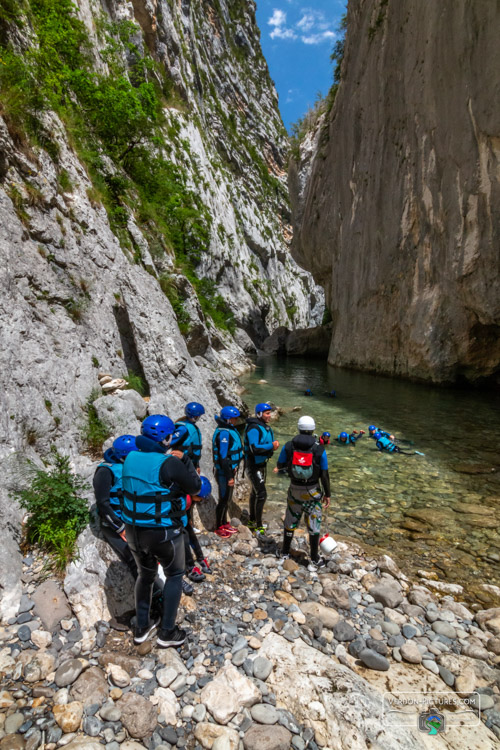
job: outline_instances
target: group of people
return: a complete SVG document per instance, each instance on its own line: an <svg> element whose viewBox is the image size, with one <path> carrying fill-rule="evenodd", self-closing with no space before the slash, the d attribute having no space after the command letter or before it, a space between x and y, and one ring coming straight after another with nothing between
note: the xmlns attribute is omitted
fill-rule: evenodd
<svg viewBox="0 0 500 750"><path fill-rule="evenodd" d="M175 422L165 415L152 415L143 420L139 436L121 435L106 452L95 473L93 482L102 535L128 567L135 580L135 610L134 643L141 644L159 624L157 642L160 647L179 646L184 642L187 633L176 626L176 616L182 593L193 594L191 582L200 582L212 571L199 542L191 517L192 504L210 496L212 489L210 481L201 475L200 464L203 447L202 434L196 422L206 412L202 404L190 401L185 407L184 416ZM215 535L227 540L239 530L228 521L228 511L242 461L251 486L247 525L258 539L266 536L263 512L267 497L266 476L268 462L280 446L271 428L272 405L263 401L255 406L255 414L246 420L243 440L237 426L242 416L236 406L225 406L215 418L216 424L212 439L212 453L215 479L218 487ZM284 521L283 542L278 554L283 560L289 557L294 533L304 514L308 530L310 554L309 569L314 572L326 564L320 553L320 536L323 508L328 508L331 494L326 447L330 442L331 434L325 431L319 438L315 435L315 420L303 415L298 421L298 434L282 447L274 472L288 475L290 480ZM393 436L370 425L368 434L378 442L387 441L392 444ZM355 443L364 433L339 433L336 440L342 444Z"/></svg>

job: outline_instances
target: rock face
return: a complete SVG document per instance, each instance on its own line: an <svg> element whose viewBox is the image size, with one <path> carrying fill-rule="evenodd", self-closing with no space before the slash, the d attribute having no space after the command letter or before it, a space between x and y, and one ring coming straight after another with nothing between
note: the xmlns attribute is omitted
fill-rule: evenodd
<svg viewBox="0 0 500 750"><path fill-rule="evenodd" d="M96 466L85 453L86 404L92 393L97 414L112 436L138 430L145 411L180 416L184 403L197 398L208 411L200 426L207 442L213 429L212 415L225 403L239 403L235 376L251 366L246 355L280 324L308 325L319 321L323 312L323 292L290 256L290 216L284 167L287 143L277 106L277 96L259 46L254 3L156 3L110 1L104 12L99 3L78 3L74 7L88 32L94 69L105 75L108 69L98 26L114 34L119 66L130 76L137 55L149 54L151 64L158 65L175 96L163 110L162 149L201 205L208 236L189 272L182 273L169 240L151 232L151 221L136 210L137 195L122 210L121 229L113 224L89 175L93 171L79 159L62 121L48 109L37 114L41 130L50 134L51 149L30 141L21 121L14 129L10 118L0 119L0 325L3 331L0 358L0 456L7 480L0 489L0 511L3 543L0 553L1 617L15 616L20 596L20 558L17 549L21 513L8 493L24 483L20 455L39 463L53 445L74 459L74 467L90 479ZM97 376L109 372L101 381L105 389L131 372L141 376L151 399L143 406L121 389L102 396ZM36 27L29 39L25 35L28 25L20 19L2 22L2 35L20 55L36 40ZM216 305L222 297L235 319L235 335L217 328L206 310L208 296ZM123 179L122 163L105 155L99 168L106 180ZM133 56L116 31L117 26L129 29L135 48ZM207 285L194 291L201 278Z"/></svg>
<svg viewBox="0 0 500 750"><path fill-rule="evenodd" d="M375 0L350 0L342 78L334 104L318 136L315 156L311 161L311 138L306 141L304 165L291 164L290 185L294 216L293 256L324 286L333 324L329 363L438 382L497 377L500 358L500 298L498 287L500 224L499 203L500 113L494 102L498 101L500 52L498 46L499 18L496 3L474 3L464 0L410 4Z"/></svg>

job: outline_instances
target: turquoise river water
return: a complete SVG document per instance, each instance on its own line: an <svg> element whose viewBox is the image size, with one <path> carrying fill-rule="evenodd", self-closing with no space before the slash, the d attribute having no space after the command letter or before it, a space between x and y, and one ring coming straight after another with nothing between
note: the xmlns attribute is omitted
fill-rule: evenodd
<svg viewBox="0 0 500 750"><path fill-rule="evenodd" d="M254 403L269 400L286 411L272 426L281 445L295 435L298 416L306 414L315 417L318 435L327 430L335 437L340 431L367 430L372 423L411 443L400 444L405 451L419 450L425 456L379 454L373 440L365 436L354 446L344 446L334 443L327 447L332 485L332 505L324 525L332 534L351 538L392 555L407 573L414 575L420 570L430 571L442 581L463 584L467 598L486 604L500 604L498 593L491 586L500 586L500 540L498 529L500 514L500 456L499 447L500 397L494 393L459 389L446 389L333 368L319 360L267 358L258 359L256 370L241 379L245 390L242 397L253 411ZM265 513L277 517L284 511L288 479L268 471L269 498ZM324 394L336 388L337 398L330 398ZM312 397L303 396L308 387L314 392ZM271 458L269 470L276 464Z"/></svg>

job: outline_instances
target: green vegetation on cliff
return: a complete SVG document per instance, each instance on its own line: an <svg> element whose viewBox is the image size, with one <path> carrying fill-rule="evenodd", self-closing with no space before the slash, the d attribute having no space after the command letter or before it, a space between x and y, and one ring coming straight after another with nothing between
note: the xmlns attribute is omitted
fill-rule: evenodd
<svg viewBox="0 0 500 750"><path fill-rule="evenodd" d="M197 278L194 271L210 241L211 216L198 195L188 187L186 171L164 156L171 149L168 138L176 145L179 129L166 121L163 109L173 95L173 86L162 67L130 40L139 30L132 22L110 23L101 19L98 30L104 48L100 56L107 66L107 74L99 73L92 57L89 37L70 0L30 0L24 5L25 17L10 12L9 0L0 0L2 30L15 23L23 30L29 25L36 34L36 42L23 50L7 41L9 34L1 34L0 82L3 92L1 110L11 133L28 148L34 145L45 149L57 163L59 147L50 130L46 112L54 111L63 122L71 143L86 166L93 185L88 198L105 206L113 230L134 262L142 262L141 250L135 245L126 227L132 215L148 239L153 254L157 256L173 251L179 268L189 279L199 294L201 307L217 326L234 330L234 318L212 283ZM185 332L187 323L177 301L175 305L180 324ZM60 171L61 190L72 188L67 175ZM125 65L125 51L133 63ZM18 214L24 210L19 198Z"/></svg>

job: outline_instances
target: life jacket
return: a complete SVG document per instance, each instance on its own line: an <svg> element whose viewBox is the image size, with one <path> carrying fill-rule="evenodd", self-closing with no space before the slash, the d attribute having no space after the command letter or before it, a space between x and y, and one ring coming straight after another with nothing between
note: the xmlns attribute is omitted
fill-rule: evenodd
<svg viewBox="0 0 500 750"><path fill-rule="evenodd" d="M319 444L314 436L300 434L287 444L286 448L287 456L287 472L293 485L306 486L312 486L317 484L321 473L320 463L322 455L324 451L323 447Z"/></svg>
<svg viewBox="0 0 500 750"><path fill-rule="evenodd" d="M274 436L272 428L268 425L264 423L258 417L250 417L247 421L245 429L244 440L244 453L246 461L250 461L257 465L266 463L273 454L273 450L272 448L264 453L254 453L251 446L248 438L248 434L251 429L257 429L259 433L259 442L274 442Z"/></svg>
<svg viewBox="0 0 500 750"><path fill-rule="evenodd" d="M351 435L348 435L348 436L345 441L342 441L340 438L340 434L339 434L336 439L340 444L345 445L351 444L355 444L356 441L353 439Z"/></svg>
<svg viewBox="0 0 500 750"><path fill-rule="evenodd" d="M389 438L390 437L390 433L387 432L377 428L373 434L372 434L368 436L374 439L375 432L379 432L381 436L385 438Z"/></svg>
<svg viewBox="0 0 500 750"><path fill-rule="evenodd" d="M103 467L107 468L112 472L114 479L110 492L109 498L111 507L118 518L121 518L121 500L123 496L122 485L123 462L113 462L104 460L97 468Z"/></svg>
<svg viewBox="0 0 500 750"><path fill-rule="evenodd" d="M186 428L187 433L181 442L175 445L175 449L178 449L189 456L196 466L198 465L200 460L202 447L202 439L201 432L197 425L187 419L180 419L175 424L176 431L181 425Z"/></svg>
<svg viewBox="0 0 500 750"><path fill-rule="evenodd" d="M393 452L397 450L397 446L391 441L386 437L383 436L377 440L376 445L380 450L384 450L389 452Z"/></svg>
<svg viewBox="0 0 500 750"><path fill-rule="evenodd" d="M122 482L123 489L122 510L122 518L125 523L145 527L173 527L186 526L188 521L186 513L187 505L186 496L178 486L173 483L169 488L160 483L160 469L165 460L170 460L171 456L160 453L144 453L140 451L133 451L127 456L123 465Z"/></svg>
<svg viewBox="0 0 500 750"><path fill-rule="evenodd" d="M236 428L229 424L227 426L219 424L219 426L215 429L212 440L213 460L216 470L222 470L220 454L220 441L219 437L222 431L226 431L229 435L230 442L228 447L227 456L231 463L231 467L234 472L237 469L243 457L243 447L239 433Z"/></svg>

